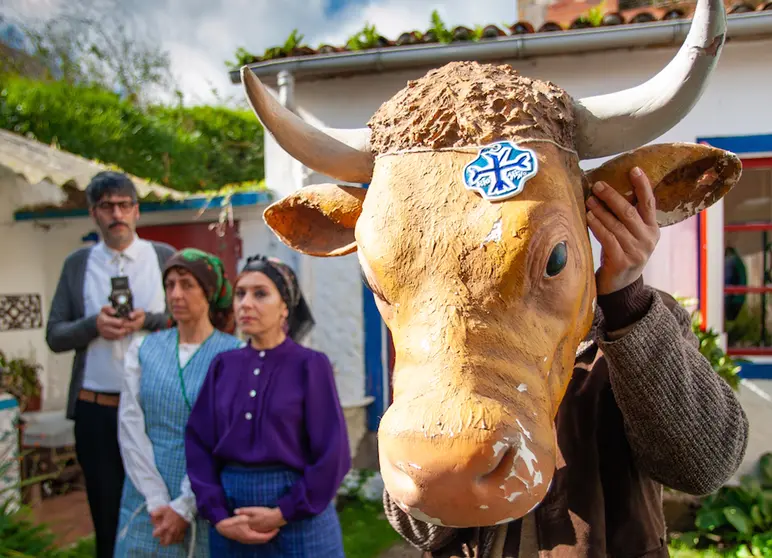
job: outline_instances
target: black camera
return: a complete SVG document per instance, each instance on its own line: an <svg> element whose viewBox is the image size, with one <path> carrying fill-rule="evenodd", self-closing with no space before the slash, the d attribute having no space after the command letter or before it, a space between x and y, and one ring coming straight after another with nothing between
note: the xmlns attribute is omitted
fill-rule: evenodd
<svg viewBox="0 0 772 558"><path fill-rule="evenodd" d="M117 317L128 319L130 314L133 310L133 297L129 285L128 277L122 276L111 278L112 290L109 299L115 312Z"/></svg>

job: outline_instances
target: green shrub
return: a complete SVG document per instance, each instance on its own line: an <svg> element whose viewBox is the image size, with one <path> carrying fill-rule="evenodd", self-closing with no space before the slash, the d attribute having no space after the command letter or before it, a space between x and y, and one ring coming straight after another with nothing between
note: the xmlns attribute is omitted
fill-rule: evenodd
<svg viewBox="0 0 772 558"><path fill-rule="evenodd" d="M19 558L56 558L57 550L54 544L55 537L46 526L36 525L32 519L29 510L23 508L18 511L10 511L8 504L0 506L0 556L11 556Z"/></svg>
<svg viewBox="0 0 772 558"><path fill-rule="evenodd" d="M181 191L214 190L230 184L264 179L263 131L259 121L248 111L216 107L138 106L120 98L115 94L95 86L75 86L62 82L35 81L5 74L0 81L0 127L22 135L30 136L46 144L56 144L65 150L90 159L113 164L132 174Z"/></svg>
<svg viewBox="0 0 772 558"><path fill-rule="evenodd" d="M87 537L68 548L59 549L55 544L55 537L48 526L43 524L37 524L33 519L31 511L27 508L22 508L17 511L11 511L4 504L0 509L0 557L27 558L92 558L95 554L93 537Z"/></svg>
<svg viewBox="0 0 772 558"><path fill-rule="evenodd" d="M752 551L754 547L767 550L771 554L748 554L748 556L763 556L772 555L772 452L763 455L759 460L757 474L743 476L739 486L725 486L703 499L695 519L695 530L681 534L676 538L677 547L687 549L702 548L717 545L730 549L744 546Z"/></svg>

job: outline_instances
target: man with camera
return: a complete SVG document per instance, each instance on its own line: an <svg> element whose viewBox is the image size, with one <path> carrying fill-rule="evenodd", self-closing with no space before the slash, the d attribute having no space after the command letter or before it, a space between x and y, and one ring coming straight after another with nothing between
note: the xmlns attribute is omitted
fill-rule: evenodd
<svg viewBox="0 0 772 558"><path fill-rule="evenodd" d="M66 417L75 420L76 455L83 471L91 514L95 529L97 558L112 558L117 529L122 488L125 474L119 449L117 415L123 372L123 359L133 334L143 329L151 331L165 328L169 323L161 274L164 262L175 252L170 245L139 239L135 232L139 214L137 193L133 182L123 173L104 171L94 176L86 189L89 211L101 233L101 241L95 245L81 248L70 254L65 261L51 305L46 334L47 343L53 352L75 351Z"/></svg>

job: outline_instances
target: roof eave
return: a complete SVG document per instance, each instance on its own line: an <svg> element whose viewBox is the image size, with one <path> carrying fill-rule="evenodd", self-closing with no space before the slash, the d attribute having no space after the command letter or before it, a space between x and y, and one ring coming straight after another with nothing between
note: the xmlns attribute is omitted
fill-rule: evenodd
<svg viewBox="0 0 772 558"><path fill-rule="evenodd" d="M363 51L323 54L276 59L247 65L268 85L274 86L279 71L291 72L297 81L307 81L360 74L387 72L424 67L434 67L454 61L474 61L487 62L593 52L629 48L647 48L681 45L688 32L692 22L688 19L555 32L510 36L473 42L464 42L388 47ZM772 36L772 11L728 15L727 39ZM229 72L232 84L241 83L239 69Z"/></svg>

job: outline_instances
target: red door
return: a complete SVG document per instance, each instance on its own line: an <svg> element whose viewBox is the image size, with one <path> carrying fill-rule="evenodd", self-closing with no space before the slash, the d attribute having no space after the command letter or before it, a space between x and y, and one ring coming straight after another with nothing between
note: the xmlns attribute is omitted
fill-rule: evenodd
<svg viewBox="0 0 772 558"><path fill-rule="evenodd" d="M241 239L239 233L239 222L235 221L232 227L226 225L224 234L221 238L216 231L209 228L210 223L201 222L167 225L158 225L138 227L137 232L138 236L143 239L164 242L179 250L185 248L196 248L217 255L223 262L227 277L232 281L236 277L238 261L241 256Z"/></svg>

